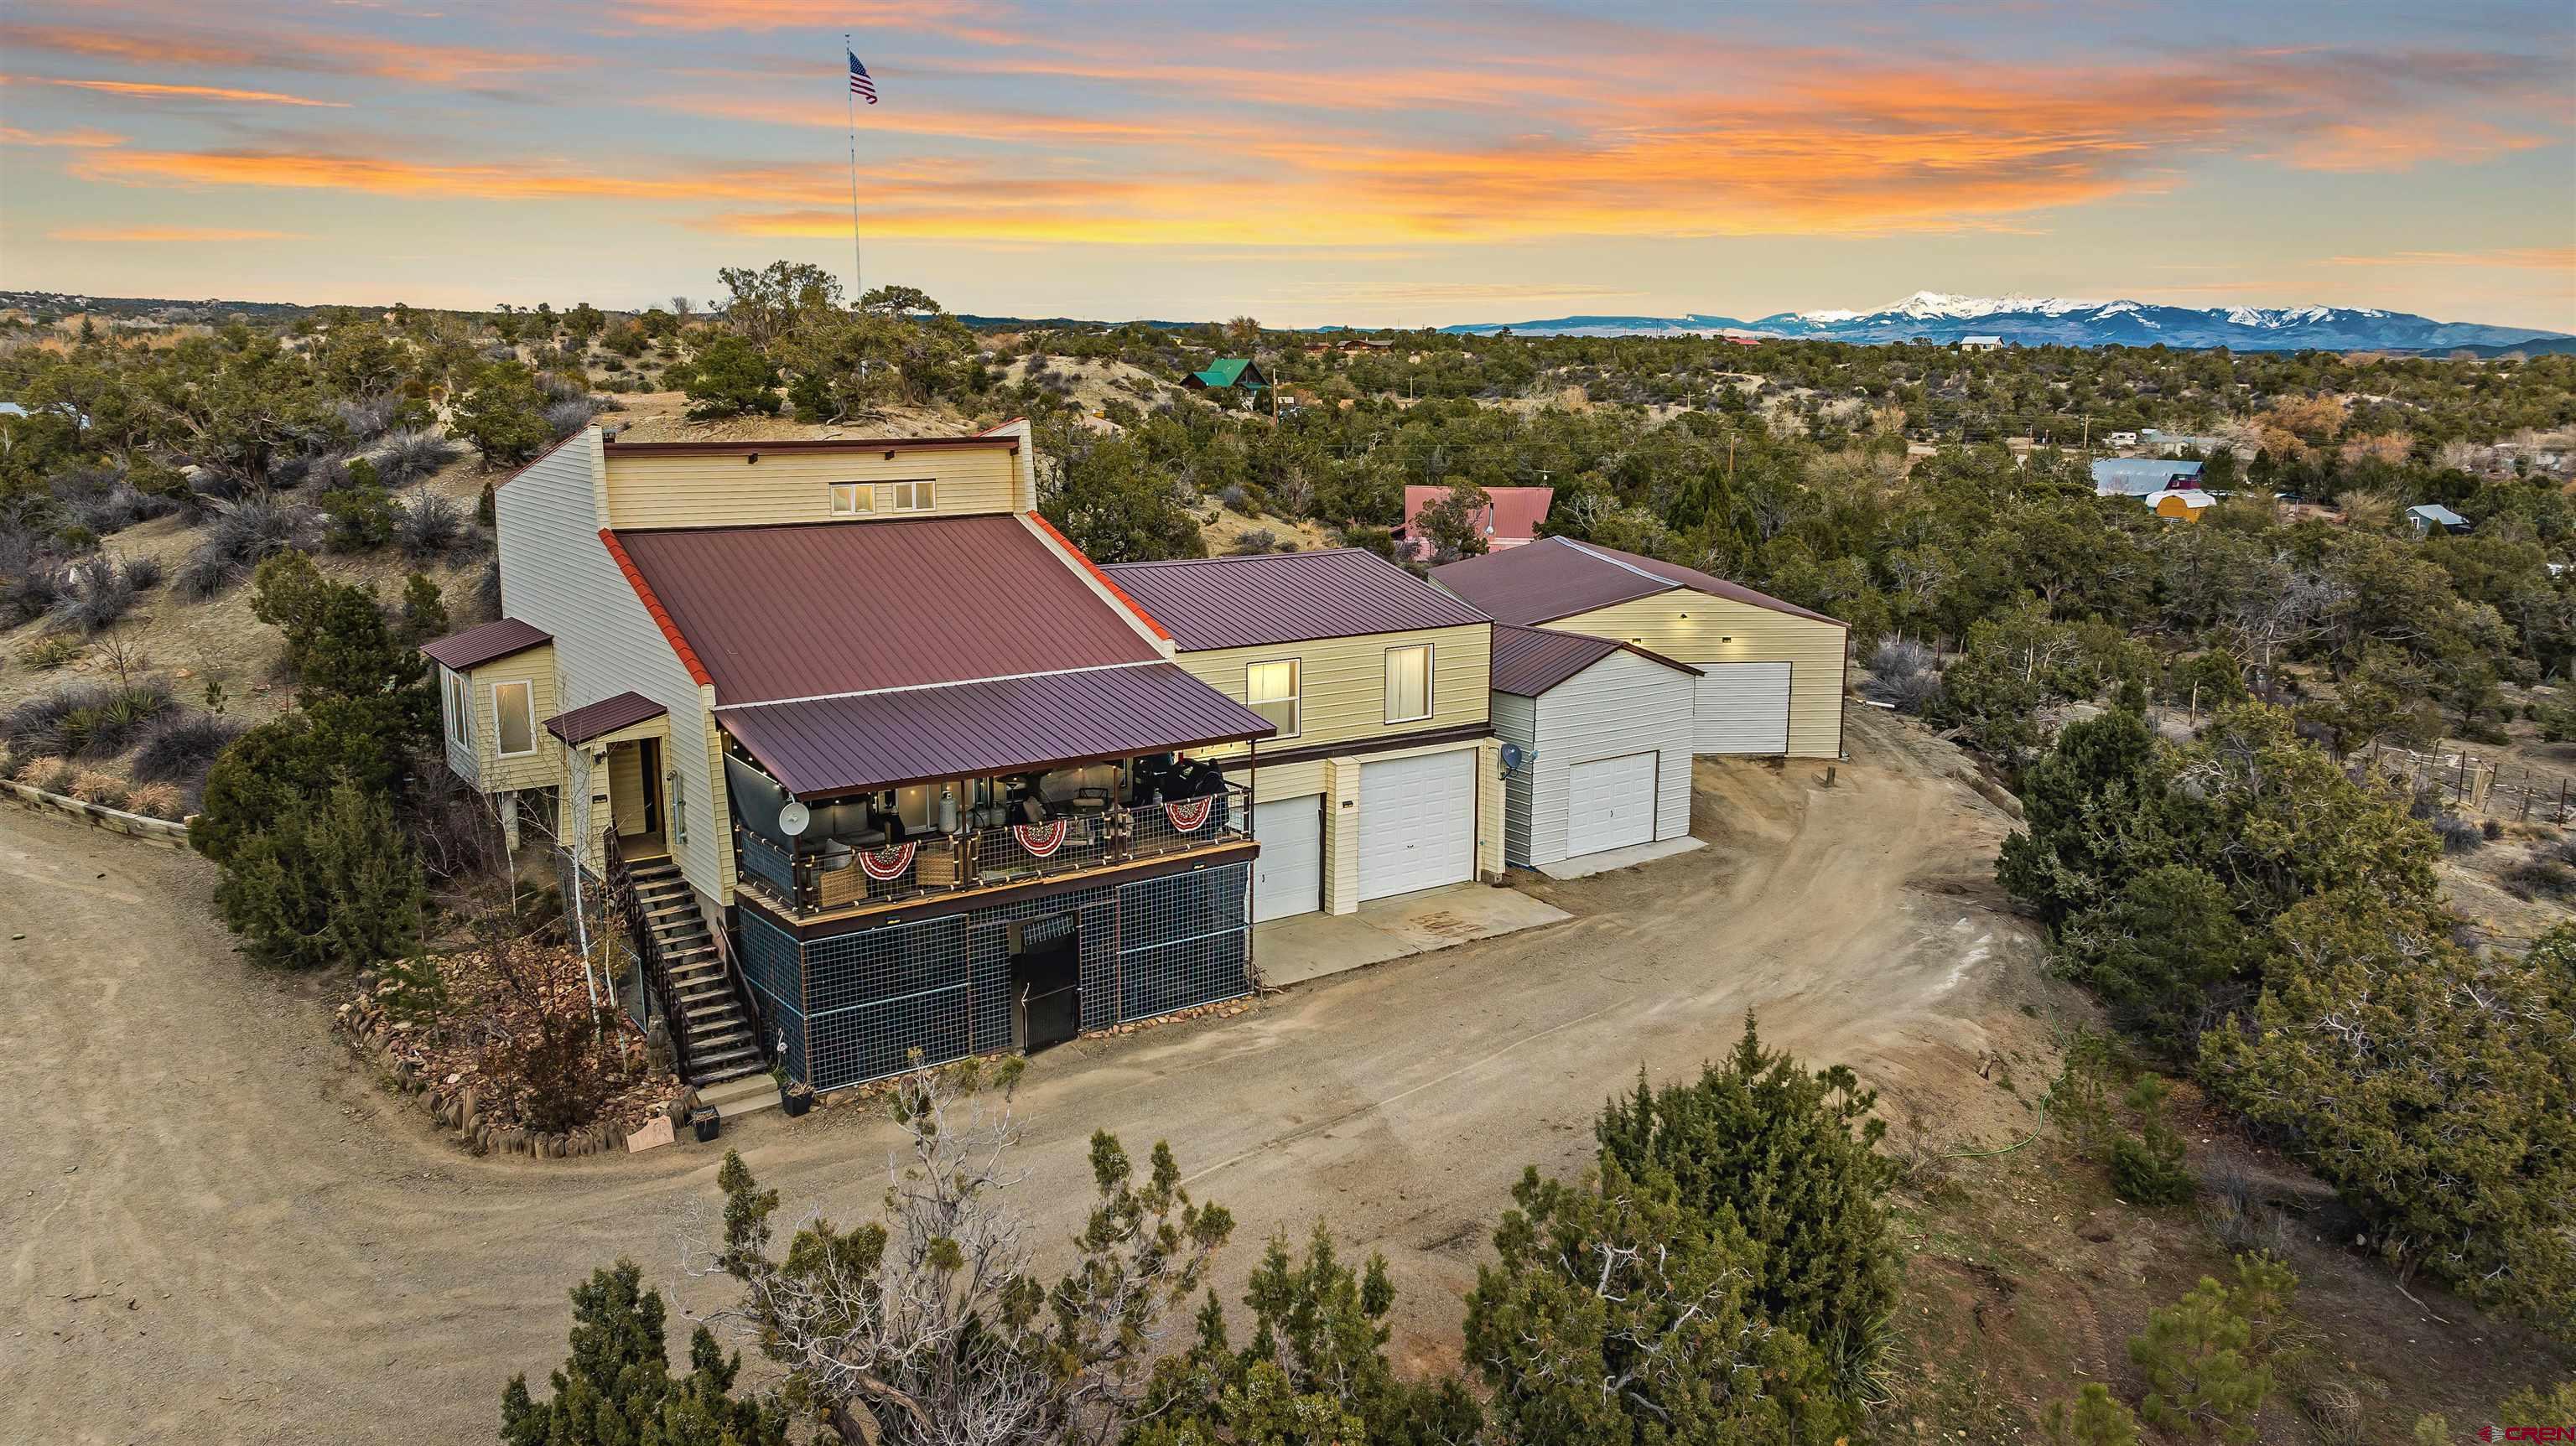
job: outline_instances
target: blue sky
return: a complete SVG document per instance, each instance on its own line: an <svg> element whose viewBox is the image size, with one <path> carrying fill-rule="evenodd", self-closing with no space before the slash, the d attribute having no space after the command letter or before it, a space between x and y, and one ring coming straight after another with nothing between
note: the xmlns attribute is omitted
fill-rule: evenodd
<svg viewBox="0 0 2576 1446"><path fill-rule="evenodd" d="M848 147L839 37L848 28L884 99L859 114L860 211L870 280L917 283L957 310L1415 325L1589 312L1768 311L1881 303L1915 289L2129 297L2196 305L2335 303L2576 330L2576 5L1737 2L1729 5L1062 5L595 0L532 6L426 1L73 5L17 0L0 23L0 285L109 293L484 306L503 301L639 305L714 292L716 268L787 256L850 268Z"/></svg>

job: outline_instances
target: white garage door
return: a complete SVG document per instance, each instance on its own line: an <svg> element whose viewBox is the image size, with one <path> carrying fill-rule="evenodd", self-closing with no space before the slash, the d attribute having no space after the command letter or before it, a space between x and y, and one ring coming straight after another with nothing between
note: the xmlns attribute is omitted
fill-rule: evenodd
<svg viewBox="0 0 2576 1446"><path fill-rule="evenodd" d="M1255 865L1254 922L1317 911L1320 907L1322 871L1321 796L1311 795L1257 804L1255 829L1260 851Z"/></svg>
<svg viewBox="0 0 2576 1446"><path fill-rule="evenodd" d="M1577 856L1653 841L1655 831L1655 789L1658 754L1651 751L1574 765L1568 771L1568 856Z"/></svg>
<svg viewBox="0 0 2576 1446"><path fill-rule="evenodd" d="M1695 714L1695 752L1701 754L1786 754L1787 748L1791 664L1779 663L1697 664L1705 675L1698 681Z"/></svg>
<svg viewBox="0 0 2576 1446"><path fill-rule="evenodd" d="M1364 900L1468 881L1475 877L1475 749L1363 765L1360 784L1360 898Z"/></svg>

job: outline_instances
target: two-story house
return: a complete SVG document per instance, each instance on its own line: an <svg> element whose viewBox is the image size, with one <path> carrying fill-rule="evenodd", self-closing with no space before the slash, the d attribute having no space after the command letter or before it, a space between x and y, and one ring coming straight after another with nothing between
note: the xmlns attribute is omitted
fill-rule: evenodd
<svg viewBox="0 0 2576 1446"><path fill-rule="evenodd" d="M1489 715L1492 621L1487 614L1368 551L1346 549L1113 565L1103 570L1171 633L1178 665L1212 689L1263 716L1277 730L1257 746L1218 753L1230 774L1259 763L1258 860L1253 913L1263 920L1319 910L1349 914L1367 900L1499 875L1504 866L1502 776Z"/></svg>
<svg viewBox="0 0 2576 1446"><path fill-rule="evenodd" d="M1021 423L970 437L745 442L619 442L585 430L496 489L502 620L426 646L438 667L450 767L515 817L541 821L586 873L603 879L638 953L635 1008L668 1018L685 1074L704 1082L784 1062L791 1076L828 1090L929 1061L1022 1046L1241 994L1249 990L1255 745L1279 731L1271 716L1206 681L1157 619L1036 515L1028 428Z"/></svg>

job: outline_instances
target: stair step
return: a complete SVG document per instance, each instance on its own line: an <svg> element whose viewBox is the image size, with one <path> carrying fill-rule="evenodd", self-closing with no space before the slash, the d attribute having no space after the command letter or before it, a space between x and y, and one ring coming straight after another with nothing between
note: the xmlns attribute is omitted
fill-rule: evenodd
<svg viewBox="0 0 2576 1446"><path fill-rule="evenodd" d="M712 1053L692 1053L692 1067L702 1078L712 1075L721 1078L729 1078L758 1071L763 1068L757 1049L748 1042L739 1046Z"/></svg>
<svg viewBox="0 0 2576 1446"><path fill-rule="evenodd" d="M738 1104L719 1106L720 1113L728 1120L747 1114L777 1107L777 1093L757 1059L747 1063L736 1062L712 1069L701 1069L693 1078L693 1085L701 1090L701 1099L707 1098L705 1092L711 1086L739 1085L756 1080L760 1088Z"/></svg>

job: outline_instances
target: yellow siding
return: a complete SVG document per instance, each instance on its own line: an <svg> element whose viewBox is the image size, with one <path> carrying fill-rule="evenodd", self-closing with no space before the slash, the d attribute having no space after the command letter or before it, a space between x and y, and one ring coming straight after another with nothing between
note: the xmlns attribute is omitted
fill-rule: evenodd
<svg viewBox="0 0 2576 1446"><path fill-rule="evenodd" d="M1174 661L1214 689L1239 703L1246 697L1246 667L1252 663L1294 658L1300 662L1300 718L1297 736L1261 740L1261 751L1373 740L1487 722L1489 701L1490 627L1474 625L1179 654ZM1425 642L1433 645L1432 716L1392 725L1385 721L1385 653L1391 648ZM1270 770L1263 769L1262 788L1271 797L1294 796L1272 786ZM1292 792L1313 792L1317 788L1301 787ZM1208 750L1209 755L1239 750Z"/></svg>
<svg viewBox="0 0 2576 1446"><path fill-rule="evenodd" d="M1621 640L1688 664L1786 662L1792 665L1788 753L1795 757L1834 757L1840 754L1846 628L1683 589L1619 604L1543 624L1548 628Z"/></svg>
<svg viewBox="0 0 2576 1446"><path fill-rule="evenodd" d="M934 482L935 515L986 514L1013 511L1013 455L999 448L898 450L891 461L882 450L771 452L748 464L741 453L620 455L614 444L606 448L606 488L609 525L622 528L746 525L868 520L871 515L843 516L830 511L830 483L842 482L876 483L927 479ZM878 519L927 515L904 512L872 514Z"/></svg>
<svg viewBox="0 0 2576 1446"><path fill-rule="evenodd" d="M560 751L542 725L558 712L554 652L549 644L499 658L466 674L472 687L476 786L486 793L556 786L562 782ZM504 760L498 753L498 713L494 698L494 684L527 680L531 685L531 740L536 751Z"/></svg>
<svg viewBox="0 0 2576 1446"><path fill-rule="evenodd" d="M642 764L643 750L639 744L610 747L607 762L611 807L616 829L621 836L640 834L646 830L645 807L647 800Z"/></svg>

